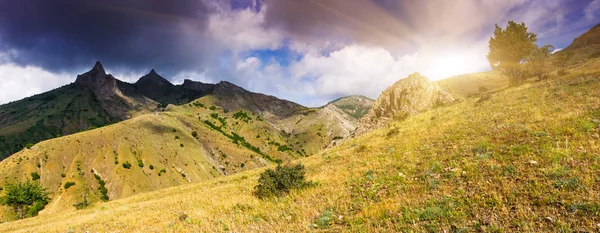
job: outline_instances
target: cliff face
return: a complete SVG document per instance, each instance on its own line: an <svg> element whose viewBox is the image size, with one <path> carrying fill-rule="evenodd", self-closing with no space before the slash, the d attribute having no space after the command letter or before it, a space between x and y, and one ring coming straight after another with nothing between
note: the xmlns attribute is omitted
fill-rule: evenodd
<svg viewBox="0 0 600 233"><path fill-rule="evenodd" d="M93 92L95 97L98 101L103 109L107 111L113 117L123 120L128 119L135 115L149 112L158 104L141 93L140 93L134 85L120 81L115 78L110 74L106 74L105 70L100 62L96 62L95 66L89 71L76 77L75 85L86 87Z"/></svg>
<svg viewBox="0 0 600 233"><path fill-rule="evenodd" d="M84 86L88 87L96 96L100 100L108 100L117 95L121 95L121 94L117 86L117 80L113 76L109 74L107 75L101 63L97 61L95 65L91 70L86 73L77 76L75 83Z"/></svg>
<svg viewBox="0 0 600 233"><path fill-rule="evenodd" d="M418 73L413 73L406 78L398 81L383 92L375 102L370 110L360 121L359 127L356 134L361 134L384 125L392 119L402 119L431 108L437 106L446 105L451 103L455 100L451 94L441 88L437 85Z"/></svg>

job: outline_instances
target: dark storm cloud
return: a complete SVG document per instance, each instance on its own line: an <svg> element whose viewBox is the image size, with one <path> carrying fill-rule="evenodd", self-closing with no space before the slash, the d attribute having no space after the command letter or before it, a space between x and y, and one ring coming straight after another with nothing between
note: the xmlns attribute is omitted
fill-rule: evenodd
<svg viewBox="0 0 600 233"><path fill-rule="evenodd" d="M325 0L264 0L267 7L267 24L274 27L278 27L285 31L291 36L307 41L313 41L320 38L339 39L354 42L372 44L385 47L389 49L418 47L429 44L436 44L450 46L457 43L465 43L464 38L475 40L487 39L492 30L495 23L504 24L509 20L524 21L539 33L543 33L550 28L556 31L561 30L562 16L572 9L574 5L583 6L589 4L590 0L569 0L547 1L523 0L490 1L482 0L463 0L459 1L437 0Z"/></svg>
<svg viewBox="0 0 600 233"><path fill-rule="evenodd" d="M400 8L398 7L399 1L339 0L318 1L314 0L267 0L267 22L269 26L278 27L299 38L309 41L318 38L335 38L345 40L354 40L378 44L390 44L411 43L416 39L414 34L408 33L411 25L403 20L402 14L398 14Z"/></svg>
<svg viewBox="0 0 600 233"><path fill-rule="evenodd" d="M17 55L12 57L12 62L23 65L36 65L51 71L66 70L84 66L91 66L95 60L100 60L107 66L119 67L132 70L139 70L157 68L169 73L195 66L207 59L202 55L208 47L203 41L202 32L206 26L209 9L201 0L130 0L126 1L112 0L104 1L82 0L0 0L0 51L15 50Z"/></svg>

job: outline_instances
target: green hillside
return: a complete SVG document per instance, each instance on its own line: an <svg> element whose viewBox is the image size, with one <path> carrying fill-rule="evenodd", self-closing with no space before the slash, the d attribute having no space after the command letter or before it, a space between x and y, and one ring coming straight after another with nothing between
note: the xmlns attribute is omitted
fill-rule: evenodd
<svg viewBox="0 0 600 233"><path fill-rule="evenodd" d="M363 96L359 96L355 95L356 96L350 96L342 97L328 103L336 106L352 116L357 119L361 118L367 114L374 102L374 100Z"/></svg>
<svg viewBox="0 0 600 233"><path fill-rule="evenodd" d="M121 120L112 116L102 108L99 102L89 88L80 86L75 84L70 84L42 94L29 97L19 101L6 104L0 106L0 146L0 160L1 160L22 149L29 143L33 144L43 140L70 134L84 130L103 126Z"/></svg>

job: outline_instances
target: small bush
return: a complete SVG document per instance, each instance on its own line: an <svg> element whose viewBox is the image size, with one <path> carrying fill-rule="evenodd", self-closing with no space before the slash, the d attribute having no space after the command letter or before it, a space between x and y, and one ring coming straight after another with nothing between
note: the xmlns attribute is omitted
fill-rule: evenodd
<svg viewBox="0 0 600 233"><path fill-rule="evenodd" d="M34 144L30 143L27 143L25 147L28 149L32 149L30 148L33 147Z"/></svg>
<svg viewBox="0 0 600 233"><path fill-rule="evenodd" d="M138 165L141 169L142 167L143 169L144 165L143 161L139 159L138 161Z"/></svg>
<svg viewBox="0 0 600 233"><path fill-rule="evenodd" d="M255 195L261 199L267 198L273 196L283 196L288 194L291 189L300 189L312 185L312 182L307 182L305 179L305 167L301 164L297 164L295 165L279 165L274 169L266 169L260 176L257 186L255 186Z"/></svg>
<svg viewBox="0 0 600 233"><path fill-rule="evenodd" d="M330 227L330 226L333 222L334 218L334 214L331 210L327 210L318 216L315 222L315 224L318 228L322 229L326 229Z"/></svg>
<svg viewBox="0 0 600 233"><path fill-rule="evenodd" d="M214 105L209 108L209 109L214 111L215 109L216 111L216 105L215 107Z"/></svg>
<svg viewBox="0 0 600 233"><path fill-rule="evenodd" d="M123 168L128 169L132 168L131 167L131 165L127 160L126 162L122 164Z"/></svg>
<svg viewBox="0 0 600 233"><path fill-rule="evenodd" d="M66 190L72 186L73 186L77 183L73 182L66 182L64 185L64 189Z"/></svg>
<svg viewBox="0 0 600 233"><path fill-rule="evenodd" d="M66 174L62 173L61 172L61 177L64 178L66 177Z"/></svg>
<svg viewBox="0 0 600 233"><path fill-rule="evenodd" d="M32 180L38 180L40 179L40 175L36 172L32 172L31 174Z"/></svg>
<svg viewBox="0 0 600 233"><path fill-rule="evenodd" d="M184 147L184 144L180 144L180 147Z"/></svg>
<svg viewBox="0 0 600 233"><path fill-rule="evenodd" d="M198 135L199 134L195 131L192 131L192 135L193 137L197 137Z"/></svg>
<svg viewBox="0 0 600 233"><path fill-rule="evenodd" d="M150 170L154 170L154 166L152 165L150 165L149 168Z"/></svg>

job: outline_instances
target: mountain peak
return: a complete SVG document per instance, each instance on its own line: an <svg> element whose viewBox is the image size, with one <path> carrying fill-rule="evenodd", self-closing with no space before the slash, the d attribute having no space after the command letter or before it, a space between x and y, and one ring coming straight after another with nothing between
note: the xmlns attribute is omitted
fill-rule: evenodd
<svg viewBox="0 0 600 233"><path fill-rule="evenodd" d="M101 75L106 75L105 71L103 67L103 66L100 61L96 61L95 65L94 66L88 73L92 75L92 76Z"/></svg>
<svg viewBox="0 0 600 233"><path fill-rule="evenodd" d="M146 75L145 75L139 79L136 83L136 84L141 85L151 85L160 87L169 86L173 86L173 84L166 79L161 76L153 69Z"/></svg>
<svg viewBox="0 0 600 233"><path fill-rule="evenodd" d="M103 100L109 99L113 96L119 94L120 92L117 87L117 80L111 75L107 75L101 63L97 61L94 66L91 70L83 74L77 76L75 83L81 85L89 87L96 95L98 99Z"/></svg>

